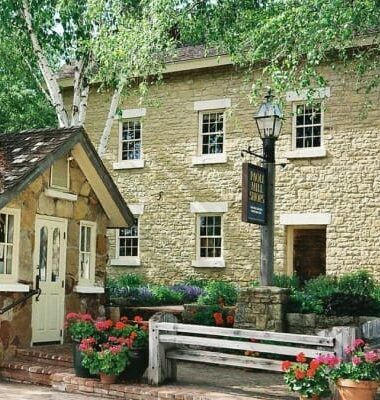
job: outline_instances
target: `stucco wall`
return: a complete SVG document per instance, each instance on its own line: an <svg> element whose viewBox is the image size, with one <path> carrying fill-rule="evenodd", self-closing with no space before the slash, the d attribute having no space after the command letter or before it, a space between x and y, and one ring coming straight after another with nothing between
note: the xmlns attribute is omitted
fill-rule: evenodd
<svg viewBox="0 0 380 400"><path fill-rule="evenodd" d="M34 278L34 271L33 259L35 236L35 224L36 214L64 218L68 220L67 243L67 258L65 287L66 297L65 312L76 311L84 311L97 312L100 298L98 295L80 295L72 291L78 280L79 248L79 224L80 220L96 221L97 225L96 281L100 284L104 282L107 251L107 245L106 228L108 220L98 200L81 171L73 159L70 163L70 191L78 195L78 200L74 202L56 199L45 196L44 191L49 183L50 171L47 171L33 182L30 186L8 204L6 208L16 208L21 209L21 222L19 268L19 280L31 285ZM3 350L9 352L16 346L26 346L30 345L32 330L31 325L32 302L30 298L25 304L18 306L0 317L0 355ZM0 307L7 305L22 295L2 292L0 296Z"/></svg>
<svg viewBox="0 0 380 400"><path fill-rule="evenodd" d="M151 90L149 97L140 105L138 96L132 95L123 100L121 109L145 107L147 111L143 121L142 139L145 164L143 169L115 171L112 166L118 156L118 121L114 123L104 161L128 203L143 203L145 208L140 220L140 256L143 266L133 268L111 267L110 272L115 274L127 271L140 272L157 281L177 281L189 276L223 278L245 283L258 277L260 244L259 227L241 222L241 150L250 145L254 148L262 147L252 118L258 106L252 106L248 99L251 79L229 66L167 75L164 84ZM330 213L333 221L327 227L327 273L339 273L365 267L380 278L380 196L379 153L380 111L375 105L365 118L361 118L363 94L356 91L351 77L339 76L326 66L325 71L331 90L331 97L326 101L324 141L328 156L318 159L287 160L283 155L291 149L291 106L287 103L285 111L287 117L277 147L277 161L288 163L285 169L277 168L276 196L275 269L280 272L286 272L286 227L280 224L280 215L286 213ZM190 265L196 254L195 229L195 216L189 212L192 201L228 201L228 210L224 219L224 256L227 266L223 269L194 268ZM191 166L191 157L196 155L198 135L198 114L194 110L194 101L215 99L229 97L232 102L231 112L226 123L225 145L229 161L225 164ZM98 143L107 113L110 97L109 93L100 93L94 88L91 92L88 108L86 128L94 143ZM379 95L378 90L368 98L376 104ZM110 258L114 258L114 249L111 248ZM69 100L69 89L65 96Z"/></svg>

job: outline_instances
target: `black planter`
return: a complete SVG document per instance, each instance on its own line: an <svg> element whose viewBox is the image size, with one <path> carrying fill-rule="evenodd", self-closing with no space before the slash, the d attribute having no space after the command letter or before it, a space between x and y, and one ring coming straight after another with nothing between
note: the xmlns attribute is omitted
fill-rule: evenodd
<svg viewBox="0 0 380 400"><path fill-rule="evenodd" d="M92 377L88 369L82 366L82 362L83 358L81 351L79 349L79 343L75 342L73 344L73 352L72 350L73 358L73 366L77 377L88 378Z"/></svg>
<svg viewBox="0 0 380 400"><path fill-rule="evenodd" d="M149 352L147 347L143 348L138 348L132 349L130 358L130 362L129 364L119 377L119 380L124 381L136 381L141 380L148 366L149 360Z"/></svg>

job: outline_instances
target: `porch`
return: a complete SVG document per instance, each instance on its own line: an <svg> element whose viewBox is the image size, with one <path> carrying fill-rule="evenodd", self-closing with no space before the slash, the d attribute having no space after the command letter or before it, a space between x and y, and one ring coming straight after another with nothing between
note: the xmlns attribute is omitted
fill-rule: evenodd
<svg viewBox="0 0 380 400"><path fill-rule="evenodd" d="M40 346L27 349L18 349L14 358L3 363L0 370L0 376L6 381L40 384L61 392L89 394L93 396L122 399L141 400L166 399L189 400L266 400L273 399L290 400L298 397L288 393L280 374L217 366L202 365L185 362L178 362L178 379L176 383L158 387L148 386L145 381L138 383L124 383L110 385L102 384L96 379L79 378L75 376L72 366L71 344Z"/></svg>

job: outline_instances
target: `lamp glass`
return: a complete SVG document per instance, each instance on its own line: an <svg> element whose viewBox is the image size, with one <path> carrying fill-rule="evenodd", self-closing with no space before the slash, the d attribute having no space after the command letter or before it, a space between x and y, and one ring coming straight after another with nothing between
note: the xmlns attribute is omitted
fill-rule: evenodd
<svg viewBox="0 0 380 400"><path fill-rule="evenodd" d="M272 138L276 139L279 137L282 125L282 114L280 109L277 105L272 103L273 96L267 94L266 98L266 102L262 103L255 118L259 132L261 138Z"/></svg>

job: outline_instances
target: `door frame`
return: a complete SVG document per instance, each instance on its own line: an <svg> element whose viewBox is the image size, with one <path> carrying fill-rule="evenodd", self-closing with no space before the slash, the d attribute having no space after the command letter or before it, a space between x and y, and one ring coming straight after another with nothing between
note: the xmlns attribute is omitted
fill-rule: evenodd
<svg viewBox="0 0 380 400"><path fill-rule="evenodd" d="M37 266L39 262L39 249L36 248L37 232L36 230L38 221L48 221L52 222L63 223L64 231L63 249L62 266L63 289L62 308L62 315L60 329L61 327L62 334L59 341L62 345L64 338L63 331L64 327L65 303L66 296L65 293L65 286L67 263L67 239L68 223L68 219L64 218L57 217L45 215L36 214L34 228L35 235L34 242L33 267L32 272L33 270L32 282L33 280L33 288L36 284L35 278L38 273ZM34 343L34 339L35 333L34 334L35 318L35 303L36 299L34 296L32 299L31 326L32 331L31 340L31 345L35 344Z"/></svg>

